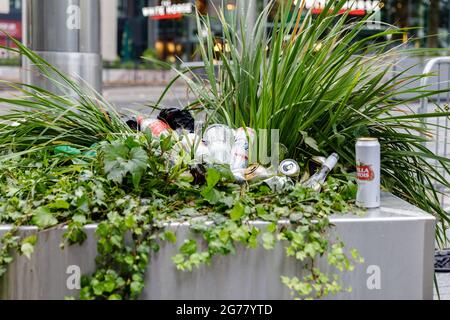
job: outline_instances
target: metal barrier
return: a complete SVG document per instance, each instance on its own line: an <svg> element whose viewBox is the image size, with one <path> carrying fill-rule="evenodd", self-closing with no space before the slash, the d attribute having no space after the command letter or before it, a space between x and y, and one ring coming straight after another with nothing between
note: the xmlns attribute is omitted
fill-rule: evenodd
<svg viewBox="0 0 450 320"><path fill-rule="evenodd" d="M423 75L430 74L435 70L437 71L433 76L421 78L421 87L428 87L433 86L437 91L450 88L450 57L438 57L430 60L426 65L423 71ZM433 129L433 139L423 143L426 147L435 152L435 154L443 157L450 158L450 121L449 117L446 118L438 117L436 118L422 120L430 124L435 125ZM426 113L443 110L450 111L450 91L443 93L438 93L430 98L428 97L421 99L420 104L419 113ZM441 202L444 207L450 214L450 190L446 189L441 185L437 185L438 190L442 192L441 198ZM445 171L437 160L434 160L434 165L439 172L448 181L450 181L450 175ZM433 82L430 80L438 80Z"/></svg>

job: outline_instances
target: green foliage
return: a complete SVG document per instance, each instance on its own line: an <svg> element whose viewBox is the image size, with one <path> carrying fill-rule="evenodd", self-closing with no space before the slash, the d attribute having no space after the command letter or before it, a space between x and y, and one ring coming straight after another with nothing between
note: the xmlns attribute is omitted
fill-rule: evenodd
<svg viewBox="0 0 450 320"><path fill-rule="evenodd" d="M98 242L97 270L91 275L85 275L82 280L81 299L137 299L143 290L151 253L158 251L163 242L180 247L172 260L179 271L191 271L205 264L214 264L214 256L233 254L239 252L238 245L253 249L261 245L269 251L280 245L286 248L286 256L296 258L305 268L298 281L324 288L301 296L302 291L291 283L295 278L285 282L299 298L322 297L328 292L337 292L339 279L334 277L318 277L319 270L309 269L322 256L328 255L328 263L340 270L352 270L352 262L357 258L356 252L345 253L340 242L332 242L325 236L330 226L328 218L331 213L355 211L352 204L354 184L353 180L329 178L322 194L315 194L299 185L289 192L281 195L271 193L269 189L258 183L247 186L240 186L230 182L227 170L210 168L207 173L206 184L202 186L192 185L186 162L178 163L168 151L173 143L169 139L155 140L141 133L104 142L97 149L96 157L80 163L48 152L36 152L31 155L13 158L0 163L0 223L11 223L14 228L0 239L0 274L6 273L6 267L12 260L14 251L31 258L37 238L35 234L22 239L16 232L21 225L35 225L44 230L61 223L68 226L61 246L83 243L87 238L83 228L87 223L98 223L96 234ZM178 244L176 232L169 227L171 222L189 222L194 235ZM133 182L133 170L139 170L140 180L138 189ZM259 220L265 222L261 229L249 222ZM122 171L120 180L110 173L114 170ZM139 161L135 161L133 150L139 150ZM277 224L286 219L292 224ZM215 201L211 201L210 193L215 193Z"/></svg>
<svg viewBox="0 0 450 320"><path fill-rule="evenodd" d="M0 82L11 89L19 91L22 95L17 95L13 97L0 97L0 103L4 104L11 109L5 114L0 115L0 149L4 159L11 152L31 153L44 149L51 149L55 146L64 146L85 149L96 143L104 140L109 135L130 134L131 130L120 118L114 107L108 103L105 99L86 84L79 85L76 80L70 78L44 60L38 55L16 40L11 38L18 49L1 47L3 49L16 52L26 57L38 72L60 91L54 93L35 86L4 81Z"/></svg>
<svg viewBox="0 0 450 320"><path fill-rule="evenodd" d="M440 105L435 113L414 114L409 106L424 97L430 97L440 92L448 92L450 89L435 90L418 85L422 79L431 75L411 75L408 69L391 76L391 69L398 58L427 53L423 50L407 49L399 42L405 30L387 26L384 31L369 37L362 36L368 17L355 22L350 21L347 13L339 13L347 0L329 1L319 16L301 7L302 0L295 5L289 0L279 5L272 28L267 29L271 4L262 11L252 30L237 9L234 13L217 10L217 16L223 32L218 36L208 17L197 16L198 30L205 30L206 36L199 36L199 53L204 64L206 80L191 70L178 71L177 77L185 81L197 99L186 107L205 110L211 123L223 123L235 128L244 126L256 129L279 129L280 141L288 150L287 156L303 163L312 156L339 153L343 166L350 168L355 166L355 141L362 136L371 136L380 139L382 158L382 184L389 191L435 215L442 223L437 241L444 243L445 230L450 220L439 204L439 192L432 184L437 183L449 189L450 182L431 165L435 160L444 171L450 172L450 159L439 157L421 144L437 129L431 118L442 118L441 124L450 118L450 113ZM225 50L221 53L214 50L217 42L224 43ZM168 93L166 89L159 101Z"/></svg>
<svg viewBox="0 0 450 320"><path fill-rule="evenodd" d="M148 157L144 149L140 147L130 136L124 143L117 141L110 143L106 143L103 149L105 154L104 156L105 160L105 173L107 174L107 178L118 183L122 183L123 178L128 174L131 174L134 187L138 188L141 179L144 172L147 167Z"/></svg>
<svg viewBox="0 0 450 320"><path fill-rule="evenodd" d="M32 235L22 240L21 246L20 250L21 254L25 255L28 259L30 259L32 254L34 251L34 245L35 245L37 241L37 237L36 235Z"/></svg>
<svg viewBox="0 0 450 320"><path fill-rule="evenodd" d="M39 207L33 211L33 217L31 221L32 224L37 226L41 228L46 228L51 227L57 224L58 220L54 217L49 208L45 207Z"/></svg>
<svg viewBox="0 0 450 320"><path fill-rule="evenodd" d="M213 263L213 256L220 255L237 254L237 243L249 248L256 248L261 244L265 250L271 250L280 245L285 246L286 256L296 259L304 268L301 277L282 277L282 281L291 289L293 295L297 298L319 298L342 291L344 287L337 275L330 275L322 273L317 267L318 259L325 259L329 265L341 271L351 271L354 267L352 262L362 263L362 260L354 249L349 254L345 253L343 243L339 241L333 242L329 240L328 233L331 226L329 219L331 213L357 211L351 204L351 199L346 196L354 194L346 192L353 183L333 179L329 179L322 194L317 194L305 189L298 185L290 192L284 194L280 197L267 192L263 185L253 185L243 194L240 189L234 191L234 205L231 210L217 205L207 219L193 222L192 230L202 235L202 249L206 246L205 250L199 252L198 240L187 240L179 247L179 254L173 257L173 261L179 270L191 271L205 263L209 264ZM257 220L265 221L265 230L260 229L248 223ZM278 224L284 220L288 220L291 224Z"/></svg>

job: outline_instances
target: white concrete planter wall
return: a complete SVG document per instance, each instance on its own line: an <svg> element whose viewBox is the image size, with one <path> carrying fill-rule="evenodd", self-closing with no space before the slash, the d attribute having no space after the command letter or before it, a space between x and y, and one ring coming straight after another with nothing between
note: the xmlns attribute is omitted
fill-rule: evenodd
<svg viewBox="0 0 450 320"><path fill-rule="evenodd" d="M349 215L333 217L332 221L335 225L331 237L338 235L346 244L346 248L356 248L365 260L364 264L358 265L353 272L345 273L342 278L345 285L353 288L352 293L343 293L329 298L338 299L433 299L433 262L435 231L435 219L430 215L389 194L383 194L381 209L370 210L363 218ZM141 299L290 299L289 291L280 281L280 275L298 275L301 266L294 259L287 259L281 245L274 250L267 251L262 248L256 250L240 248L235 256L226 256L215 259L211 266L205 266L191 273L177 271L170 258L177 253L177 247L190 235L189 226L173 224L170 228L176 232L179 243L175 246L170 244L164 244L159 252L152 255L146 277L146 285ZM75 245L61 250L59 247L64 229L56 229L40 233L38 242L31 260L18 256L6 275L0 282L0 299L62 299L66 296L77 296L77 290L67 286L68 271L73 272L73 266L79 267L82 273L89 274L95 270L96 244L94 233L96 225L86 226L88 240L81 246ZM20 233L25 234L36 232L36 228L23 228ZM9 226L0 226L0 235L8 230ZM326 263L319 262L319 267L326 271Z"/></svg>

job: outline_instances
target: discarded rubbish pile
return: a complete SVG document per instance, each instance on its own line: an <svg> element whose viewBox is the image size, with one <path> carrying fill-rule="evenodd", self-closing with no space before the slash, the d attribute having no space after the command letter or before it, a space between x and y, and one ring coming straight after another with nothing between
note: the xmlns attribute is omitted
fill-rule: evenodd
<svg viewBox="0 0 450 320"><path fill-rule="evenodd" d="M335 152L327 158L321 157L313 157L309 163L306 171L302 175L300 165L294 159L284 159L277 168L263 166L257 163L250 163L251 152L256 152L256 131L251 128L239 128L234 130L224 125L216 124L207 126L202 136L203 127L199 126L195 134L195 121L189 111L172 108L162 110L157 118L146 118L138 115L135 119L129 118L123 118L131 129L150 133L155 138L167 137L172 134L179 143L175 145L170 160L175 164L182 151L193 159L193 163L190 167L196 182L205 182L205 175L209 167L222 166L229 167L236 183L255 183L266 184L274 192L284 192L292 189L296 182L319 193L328 175L338 163L339 157Z"/></svg>

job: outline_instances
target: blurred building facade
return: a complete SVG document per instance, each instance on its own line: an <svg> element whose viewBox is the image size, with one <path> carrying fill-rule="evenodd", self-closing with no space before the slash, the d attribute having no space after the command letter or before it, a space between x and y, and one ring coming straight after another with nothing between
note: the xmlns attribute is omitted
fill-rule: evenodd
<svg viewBox="0 0 450 320"><path fill-rule="evenodd" d="M178 57L185 61L193 60L197 41L197 29L194 16L195 7L203 14L215 15L216 10L224 2L224 10L229 11L236 10L238 0L102 0L102 50L104 59L110 61L118 59L125 61L139 61L141 56L145 55L174 62ZM392 24L402 27L411 27L415 28L405 33L404 38L417 47L439 47L450 48L450 0L358 0L351 14L355 19L374 13L371 23L367 25L366 33L371 34L382 29L384 23ZM0 0L0 29L6 31L17 39L22 39L21 13L22 5L22 0ZM316 6L314 12L319 13L323 4L330 0L305 0L308 6ZM244 0L244 2L255 1L255 16L269 0ZM0 32L0 45L11 45L10 41ZM376 6L377 10L369 9Z"/></svg>

